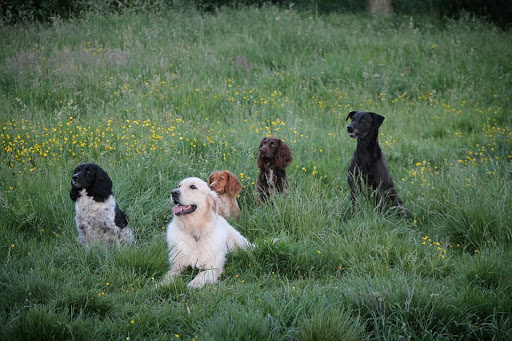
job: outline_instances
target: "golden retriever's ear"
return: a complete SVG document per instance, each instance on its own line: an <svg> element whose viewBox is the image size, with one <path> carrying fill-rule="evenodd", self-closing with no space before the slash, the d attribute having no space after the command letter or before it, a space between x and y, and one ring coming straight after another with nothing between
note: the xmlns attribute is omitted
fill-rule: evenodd
<svg viewBox="0 0 512 341"><path fill-rule="evenodd" d="M227 183L225 189L229 196L234 196L241 190L242 186L241 182L239 180L234 174L230 172L226 172L226 173L228 177Z"/></svg>
<svg viewBox="0 0 512 341"><path fill-rule="evenodd" d="M217 194L213 191L209 191L207 200L208 202L208 204L215 213L218 214L218 198Z"/></svg>

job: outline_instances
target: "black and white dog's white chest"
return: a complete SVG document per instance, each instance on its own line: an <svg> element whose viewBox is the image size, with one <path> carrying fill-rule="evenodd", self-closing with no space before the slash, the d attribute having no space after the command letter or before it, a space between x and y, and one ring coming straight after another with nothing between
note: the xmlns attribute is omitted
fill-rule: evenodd
<svg viewBox="0 0 512 341"><path fill-rule="evenodd" d="M85 189L83 189L75 203L77 228L82 229L87 229L87 226L105 229L112 228L111 224L114 224L116 214L115 209L116 205L114 197L111 194L105 201L101 202L95 201L92 197L88 196Z"/></svg>

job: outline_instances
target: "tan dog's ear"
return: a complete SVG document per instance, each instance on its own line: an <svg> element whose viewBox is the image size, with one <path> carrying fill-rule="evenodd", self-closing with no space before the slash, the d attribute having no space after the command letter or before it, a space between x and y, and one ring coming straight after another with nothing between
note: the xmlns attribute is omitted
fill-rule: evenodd
<svg viewBox="0 0 512 341"><path fill-rule="evenodd" d="M232 173L227 171L226 170L227 178L228 176L227 183L225 189L229 196L234 196L242 189L242 185L238 178Z"/></svg>
<svg viewBox="0 0 512 341"><path fill-rule="evenodd" d="M208 204L215 213L218 214L218 197L217 195L214 191L210 190L208 194L208 199L207 197Z"/></svg>

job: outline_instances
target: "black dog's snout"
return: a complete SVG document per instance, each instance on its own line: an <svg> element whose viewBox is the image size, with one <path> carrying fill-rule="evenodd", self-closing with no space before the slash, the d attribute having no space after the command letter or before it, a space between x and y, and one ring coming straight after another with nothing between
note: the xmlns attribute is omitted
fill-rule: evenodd
<svg viewBox="0 0 512 341"><path fill-rule="evenodd" d="M347 126L347 129L349 133L353 133L353 129L352 125L348 125L350 126Z"/></svg>
<svg viewBox="0 0 512 341"><path fill-rule="evenodd" d="M74 174L72 177L72 179L76 181L76 179L77 181L79 177L78 174Z"/></svg>

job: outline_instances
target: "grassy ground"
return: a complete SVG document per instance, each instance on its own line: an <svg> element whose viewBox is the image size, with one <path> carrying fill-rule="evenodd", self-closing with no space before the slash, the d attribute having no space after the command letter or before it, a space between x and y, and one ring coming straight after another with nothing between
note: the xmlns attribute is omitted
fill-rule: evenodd
<svg viewBox="0 0 512 341"><path fill-rule="evenodd" d="M486 339L507 340L512 338L511 119L512 35L469 17L458 21L435 22L427 18L381 18L341 14L319 17L306 13L267 7L260 9L225 10L205 16L192 10L104 15L93 14L70 22L57 21L51 26L0 27L0 262L0 338L7 340L48 339L192 339L196 340L247 339L357 340L368 339ZM239 200L244 216L232 224L259 247L231 255L220 283L197 290L185 289L193 273L188 273L165 289L154 285L168 270L164 230L171 218L170 192L184 176L207 177L212 170L229 169L240 177L244 186ZM120 250L85 249L78 244L74 224L74 206L68 195L71 171L80 162L97 162L112 176L118 204L127 212L137 240L136 246ZM345 172L356 143L347 136L345 116L352 110L369 110L386 116L379 138L400 194L413 216L408 218L378 213L363 199L353 216ZM264 135L279 135L291 147L295 160L288 170L291 186L289 194L276 197L274 205L255 206L256 148Z"/></svg>

